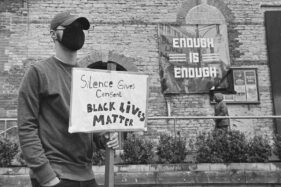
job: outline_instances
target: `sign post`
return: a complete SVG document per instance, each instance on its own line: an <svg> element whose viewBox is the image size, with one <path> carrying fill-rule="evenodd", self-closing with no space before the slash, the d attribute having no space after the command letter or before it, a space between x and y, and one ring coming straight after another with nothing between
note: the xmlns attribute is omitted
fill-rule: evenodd
<svg viewBox="0 0 281 187"><path fill-rule="evenodd" d="M146 118L147 110L148 84L148 75L141 73L118 71L111 71L112 69L116 69L113 64L109 64L110 70L101 70L82 68L72 68L72 78L71 97L70 110L69 133L93 133L104 132L109 133L131 131L142 131L146 130L147 116ZM107 148L106 151L105 187L114 187L114 150Z"/></svg>
<svg viewBox="0 0 281 187"><path fill-rule="evenodd" d="M114 150L107 147L106 150L105 168L105 187L113 187L114 185Z"/></svg>
<svg viewBox="0 0 281 187"><path fill-rule="evenodd" d="M114 150L107 147L106 148L105 168L105 187L114 187ZM110 63L107 64L107 69L115 71L116 69L116 64ZM111 135L109 132L109 137L110 139Z"/></svg>

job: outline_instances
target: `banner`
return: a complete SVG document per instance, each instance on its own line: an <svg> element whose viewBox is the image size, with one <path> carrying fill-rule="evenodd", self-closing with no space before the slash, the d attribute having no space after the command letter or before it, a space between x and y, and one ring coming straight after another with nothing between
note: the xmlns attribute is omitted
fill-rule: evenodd
<svg viewBox="0 0 281 187"><path fill-rule="evenodd" d="M148 83L148 75L135 73L115 71L106 71L90 69L73 68L72 73L71 103L70 110L70 118L69 131L70 133L79 132L91 132L104 131L108 132L113 131L136 131L145 130L147 118L147 105Z"/></svg>
<svg viewBox="0 0 281 187"><path fill-rule="evenodd" d="M162 89L164 94L177 93L208 93L210 89L218 83L227 70L230 65L228 45L227 30L226 25L211 24L213 25L185 25L181 26L159 25L158 29L159 41L160 71Z"/></svg>

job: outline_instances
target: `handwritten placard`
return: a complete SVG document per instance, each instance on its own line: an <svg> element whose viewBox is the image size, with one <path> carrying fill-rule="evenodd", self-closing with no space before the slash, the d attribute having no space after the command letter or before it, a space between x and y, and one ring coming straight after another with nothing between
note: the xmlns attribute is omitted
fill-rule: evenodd
<svg viewBox="0 0 281 187"><path fill-rule="evenodd" d="M146 113L147 109L148 79L148 75L137 73L114 71L108 71L80 68L72 68L72 82L71 95L69 132L72 133L78 132L117 131L136 131L145 130L146 126L147 117Z"/></svg>

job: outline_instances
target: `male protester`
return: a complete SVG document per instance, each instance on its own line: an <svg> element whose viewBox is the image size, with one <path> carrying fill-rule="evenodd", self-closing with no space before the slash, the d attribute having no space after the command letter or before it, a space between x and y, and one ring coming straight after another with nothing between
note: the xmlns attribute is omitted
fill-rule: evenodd
<svg viewBox="0 0 281 187"><path fill-rule="evenodd" d="M214 113L215 111L215 116L228 116L228 110L227 106L223 100L223 95L221 93L217 93L214 95L214 99L216 103L215 106ZM227 131L229 127L229 119L215 119L215 129L221 129Z"/></svg>
<svg viewBox="0 0 281 187"><path fill-rule="evenodd" d="M95 147L100 148L105 148L105 145L116 150L118 146L118 136L116 132L106 143L105 133L101 134L85 133L68 133L71 81L71 69L77 66L77 50L81 49L84 43L85 37L83 30L88 30L90 26L89 21L85 18L72 15L68 12L64 12L56 15L51 22L50 27L50 33L55 45L55 55L41 62L31 65L29 69L26 73L20 87L18 103L18 123L19 137L22 151L27 164L30 168L30 173L32 185L34 187L56 186L57 187L93 187L97 185L92 170L92 158Z"/></svg>

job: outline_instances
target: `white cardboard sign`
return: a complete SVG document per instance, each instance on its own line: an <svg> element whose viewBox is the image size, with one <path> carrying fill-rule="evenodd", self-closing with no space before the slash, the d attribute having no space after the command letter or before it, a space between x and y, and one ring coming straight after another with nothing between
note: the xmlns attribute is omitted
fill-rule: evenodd
<svg viewBox="0 0 281 187"><path fill-rule="evenodd" d="M81 68L72 68L72 80L71 97L70 112L69 131L70 133L81 132L95 132L104 131L108 132L115 131L140 131L146 129L148 84L148 75L138 73L91 69Z"/></svg>

